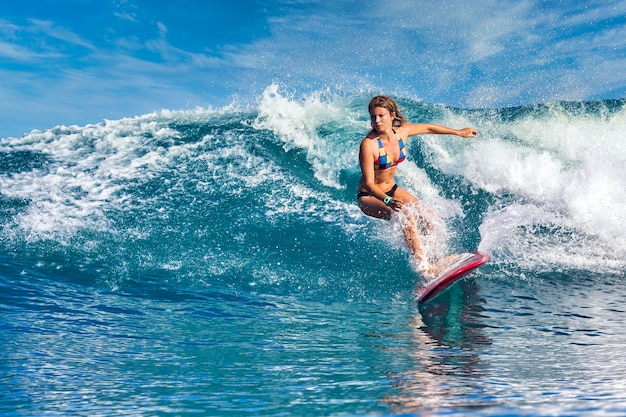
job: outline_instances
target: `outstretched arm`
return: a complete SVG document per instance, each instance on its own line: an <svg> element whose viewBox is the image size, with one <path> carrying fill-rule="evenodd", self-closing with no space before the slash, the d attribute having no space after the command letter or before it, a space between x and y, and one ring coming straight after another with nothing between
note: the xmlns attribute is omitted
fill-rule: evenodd
<svg viewBox="0 0 626 417"><path fill-rule="evenodd" d="M407 137L410 136L426 134L442 134L455 135L463 137L470 138L477 136L477 130L472 127L468 127L461 129L453 129L445 126L434 124L406 124L402 126L407 132Z"/></svg>

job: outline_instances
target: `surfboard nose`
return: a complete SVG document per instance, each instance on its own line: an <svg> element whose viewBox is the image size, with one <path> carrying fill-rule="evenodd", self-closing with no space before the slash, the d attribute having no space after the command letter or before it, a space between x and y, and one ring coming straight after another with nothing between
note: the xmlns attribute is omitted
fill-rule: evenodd
<svg viewBox="0 0 626 417"><path fill-rule="evenodd" d="M472 253L462 253L450 263L451 264L433 280L428 283L423 287L416 290L416 296L418 303L425 303L433 299L455 283L485 263L489 260L489 255L478 252Z"/></svg>

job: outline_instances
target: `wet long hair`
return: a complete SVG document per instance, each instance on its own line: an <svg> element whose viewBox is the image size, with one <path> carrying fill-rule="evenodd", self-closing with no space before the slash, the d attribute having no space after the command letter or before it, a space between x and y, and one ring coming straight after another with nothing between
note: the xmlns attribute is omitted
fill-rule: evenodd
<svg viewBox="0 0 626 417"><path fill-rule="evenodd" d="M371 113L373 109L378 107L387 109L391 115L395 115L393 122L393 126L400 126L405 123L408 123L408 119L404 116L400 110L398 105L394 99L388 96L381 95L372 98L369 103L368 107L368 111Z"/></svg>

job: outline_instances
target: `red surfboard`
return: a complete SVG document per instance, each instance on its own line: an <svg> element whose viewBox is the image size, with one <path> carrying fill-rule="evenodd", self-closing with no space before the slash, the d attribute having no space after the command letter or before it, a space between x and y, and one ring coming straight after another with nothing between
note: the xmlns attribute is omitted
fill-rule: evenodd
<svg viewBox="0 0 626 417"><path fill-rule="evenodd" d="M462 278L489 260L489 256L486 254L476 252L472 253L461 253L458 258L454 259L439 276L429 282L423 287L416 290L416 295L418 303L424 303L431 300Z"/></svg>

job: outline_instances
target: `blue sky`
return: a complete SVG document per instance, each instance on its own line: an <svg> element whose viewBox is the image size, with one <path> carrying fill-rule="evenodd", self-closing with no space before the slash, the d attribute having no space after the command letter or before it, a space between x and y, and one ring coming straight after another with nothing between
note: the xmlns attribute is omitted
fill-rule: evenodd
<svg viewBox="0 0 626 417"><path fill-rule="evenodd" d="M0 18L0 137L18 136L33 129L45 129L62 124L84 124L144 114L161 109L177 110L198 107L222 107L232 102L251 103L274 81L290 94L305 95L310 91L328 89L342 93L381 92L459 107L498 107L555 100L582 100L626 97L626 1L441 0L437 2L398 0L305 1L243 0L177 0L25 0L1 2Z"/></svg>

